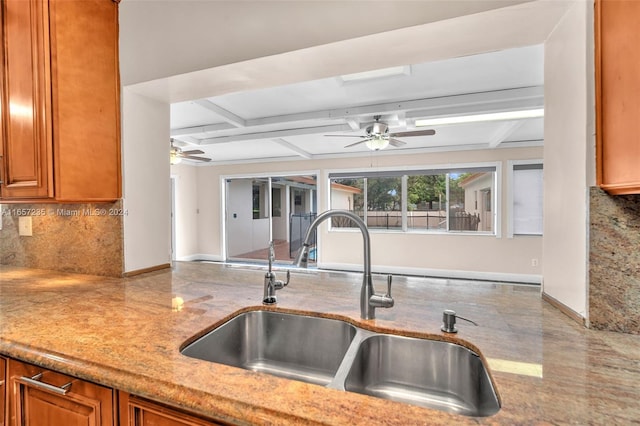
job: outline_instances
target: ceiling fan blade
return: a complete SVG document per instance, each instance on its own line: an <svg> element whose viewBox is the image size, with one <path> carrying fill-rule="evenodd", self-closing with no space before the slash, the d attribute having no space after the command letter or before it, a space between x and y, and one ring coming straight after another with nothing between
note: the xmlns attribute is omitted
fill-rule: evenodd
<svg viewBox="0 0 640 426"><path fill-rule="evenodd" d="M390 133L389 136L392 137L400 137L421 136L428 136L436 134L435 130L431 129L427 129L425 130L410 131L402 132Z"/></svg>
<svg viewBox="0 0 640 426"><path fill-rule="evenodd" d="M344 146L344 148L347 148L355 146L365 142L371 139L369 139L368 137L368 139L364 139L360 141Z"/></svg>
<svg viewBox="0 0 640 426"><path fill-rule="evenodd" d="M393 138L389 138L389 144L395 147L406 145L406 142Z"/></svg>
<svg viewBox="0 0 640 426"><path fill-rule="evenodd" d="M208 162L212 160L210 158L200 157L195 156L183 155L182 158L190 160L201 161Z"/></svg>
<svg viewBox="0 0 640 426"><path fill-rule="evenodd" d="M368 138L368 136L356 135L323 135L326 137L351 137L364 138Z"/></svg>
<svg viewBox="0 0 640 426"><path fill-rule="evenodd" d="M199 154L204 154L204 151L200 150L191 150L187 151L182 151L182 153L186 155Z"/></svg>

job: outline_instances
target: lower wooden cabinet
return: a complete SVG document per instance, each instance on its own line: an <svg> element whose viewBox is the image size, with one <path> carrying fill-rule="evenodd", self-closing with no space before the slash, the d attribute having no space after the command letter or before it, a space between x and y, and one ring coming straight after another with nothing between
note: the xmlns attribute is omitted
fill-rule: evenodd
<svg viewBox="0 0 640 426"><path fill-rule="evenodd" d="M224 424L122 392L16 360L0 357L0 426L164 426L211 426Z"/></svg>
<svg viewBox="0 0 640 426"><path fill-rule="evenodd" d="M0 426L5 426L5 411L6 391L5 393L6 385L6 362L5 358L0 357Z"/></svg>
<svg viewBox="0 0 640 426"><path fill-rule="evenodd" d="M6 385L8 394L6 424L10 426L73 426L88 425L97 426L114 425L116 404L114 404L114 393L112 389L11 359L7 363Z"/></svg>
<svg viewBox="0 0 640 426"><path fill-rule="evenodd" d="M187 413L182 412L129 394L124 392L119 392L120 416L120 426L204 426L221 425L224 423L218 423L210 420L206 420Z"/></svg>

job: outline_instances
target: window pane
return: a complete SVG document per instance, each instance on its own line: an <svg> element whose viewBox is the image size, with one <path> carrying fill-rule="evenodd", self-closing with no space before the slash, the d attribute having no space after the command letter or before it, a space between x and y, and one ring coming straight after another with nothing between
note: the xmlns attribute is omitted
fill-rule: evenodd
<svg viewBox="0 0 640 426"><path fill-rule="evenodd" d="M527 235L542 235L543 231L543 171L541 168L537 169L519 169L514 167L513 180L513 226L514 234Z"/></svg>
<svg viewBox="0 0 640 426"><path fill-rule="evenodd" d="M402 177L377 177L375 178L367 178L366 187L367 185L367 225L369 228L386 229L402 229Z"/></svg>
<svg viewBox="0 0 640 426"><path fill-rule="evenodd" d="M456 170L455 169L371 172L365 173L359 177L354 174L344 173L330 175L331 189L331 208L335 209L342 208L354 211L366 220L367 227L375 229L403 229L403 212L406 216L407 230L493 233L495 229L495 167L487 166ZM334 226L353 226L348 222L338 223L334 220ZM406 194L402 193L402 181L406 178Z"/></svg>
<svg viewBox="0 0 640 426"><path fill-rule="evenodd" d="M487 172L465 171L458 173L451 173L449 182L451 202L449 208L449 231L463 231L494 232L493 198L495 181L495 172Z"/></svg>
<svg viewBox="0 0 640 426"><path fill-rule="evenodd" d="M281 188L279 187L273 187L272 190L272 217L281 217L282 213L281 209L282 203Z"/></svg>
<svg viewBox="0 0 640 426"><path fill-rule="evenodd" d="M407 223L408 229L421 230L446 230L447 223L446 216L446 174L431 175L416 175L408 176L407 185Z"/></svg>
<svg viewBox="0 0 640 426"><path fill-rule="evenodd" d="M261 181L254 181L252 187L252 197L253 201L252 203L253 219L262 219L267 217L267 207L268 200L265 195L266 193L266 184Z"/></svg>

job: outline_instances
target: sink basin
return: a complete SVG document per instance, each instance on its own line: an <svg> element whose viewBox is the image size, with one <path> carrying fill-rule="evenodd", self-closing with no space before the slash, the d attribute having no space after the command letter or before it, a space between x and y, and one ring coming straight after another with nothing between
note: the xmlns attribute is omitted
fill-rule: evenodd
<svg viewBox="0 0 640 426"><path fill-rule="evenodd" d="M362 340L344 383L345 390L464 415L477 416L486 416L494 414L501 408L487 371L478 355L465 347L453 343L391 335L375 335Z"/></svg>
<svg viewBox="0 0 640 426"><path fill-rule="evenodd" d="M236 316L207 334L185 347L181 352L187 356L255 371L265 372L282 377L326 386L334 377L357 331L356 327L342 321L308 316L269 311L251 311Z"/></svg>
<svg viewBox="0 0 640 426"><path fill-rule="evenodd" d="M457 344L432 340L378 333L354 326L345 321L276 311L257 310L241 313L184 347L181 351L186 356L328 387L470 416L489 416L500 410L500 404L489 375L481 359L475 352Z"/></svg>

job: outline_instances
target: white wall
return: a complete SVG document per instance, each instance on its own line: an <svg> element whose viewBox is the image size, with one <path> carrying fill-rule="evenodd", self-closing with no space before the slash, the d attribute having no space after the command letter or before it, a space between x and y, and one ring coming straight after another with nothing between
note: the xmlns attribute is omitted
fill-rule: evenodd
<svg viewBox="0 0 640 426"><path fill-rule="evenodd" d="M592 1L574 2L545 44L545 138L544 161L544 280L543 291L582 316L587 317L587 286L588 252L587 244L588 204L587 170L594 160L586 155L592 151L593 135L587 130L591 128L593 110L588 102L594 79L588 70L594 68L589 66L593 59L592 52L587 49L592 32L592 21L588 22Z"/></svg>
<svg viewBox="0 0 640 426"><path fill-rule="evenodd" d="M122 92L123 192L124 207L127 213L124 217L124 242L125 272L130 272L170 263L171 205L170 195L169 142L169 116L170 110L168 104L146 98L124 88ZM158 143L166 140L166 144Z"/></svg>
<svg viewBox="0 0 640 426"><path fill-rule="evenodd" d="M337 1L231 1L147 0L143 1L125 1L120 4L120 38L125 40L120 49L122 83L127 85L272 55L357 37L446 19L527 2L528 0L443 1L373 1L369 2ZM358 68L358 63L354 62L345 66ZM363 71L355 68L350 72Z"/></svg>
<svg viewBox="0 0 640 426"><path fill-rule="evenodd" d="M192 260L198 257L198 205L196 171L196 167L183 163L171 165L171 176L175 178L175 238L176 242L175 253L176 260Z"/></svg>
<svg viewBox="0 0 640 426"><path fill-rule="evenodd" d="M330 194L331 203L333 209L349 210L353 210L353 204L354 192L348 191L332 188Z"/></svg>
<svg viewBox="0 0 640 426"><path fill-rule="evenodd" d="M511 238L482 235L450 235L386 233L372 231L372 259L375 271L388 272L423 273L428 272L439 275L453 275L492 279L535 281L541 278L543 261L537 267L531 266L531 259L542 260L542 237L519 237ZM313 160L293 162L206 166L196 168L199 184L217 185L222 176L236 174L244 175L254 173L259 174L270 173L277 174L303 168L309 170L321 170L318 186L320 212L328 208L328 186L325 182L328 170L370 167L370 158L350 159ZM541 158L543 148L524 148L520 149L499 149L488 151L468 151L397 156L381 155L377 161L379 167L404 167L500 161L505 169L507 160ZM320 265L333 268L353 269L362 268L362 240L359 232L342 230L329 233L324 225L320 230L321 245L319 255ZM211 228L208 235L201 229L201 241L206 241L206 246L200 244L200 251L213 258L222 256L221 227L217 229ZM199 205L208 205L211 212L220 209L220 195L212 192L205 196L199 191ZM506 200L506 173L502 173L503 184L501 199ZM502 213L502 229L506 231L506 213ZM501 211L506 212L507 207L503 202ZM201 208L201 219L205 212Z"/></svg>

